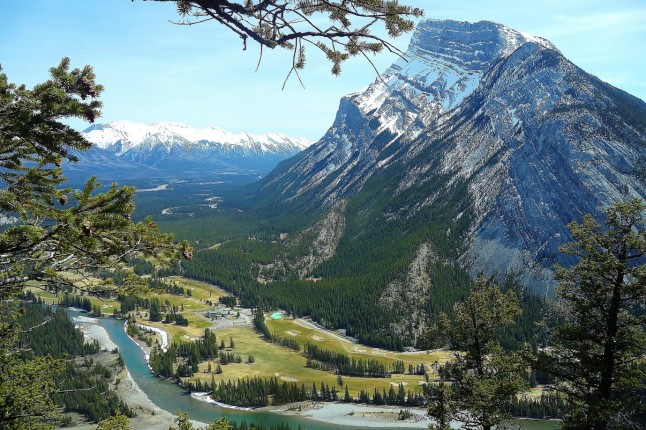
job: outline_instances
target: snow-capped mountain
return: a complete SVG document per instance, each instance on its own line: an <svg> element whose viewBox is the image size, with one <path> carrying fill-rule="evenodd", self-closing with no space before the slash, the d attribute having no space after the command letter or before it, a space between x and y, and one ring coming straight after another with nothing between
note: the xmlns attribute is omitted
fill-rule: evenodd
<svg viewBox="0 0 646 430"><path fill-rule="evenodd" d="M265 172L271 169L279 162L298 153L310 145L309 141L303 138L291 138L276 132L262 135L235 134L213 127L198 129L179 124L171 123L140 124L126 121L119 121L106 124L96 124L83 131L84 137L98 148L112 154L121 159L161 168L194 168L199 167L235 170L254 170Z"/></svg>
<svg viewBox="0 0 646 430"><path fill-rule="evenodd" d="M404 56L387 69L377 81L363 91L348 95L342 99L334 124L326 134L298 164L294 164L291 170L299 175L313 177L305 181L296 180L285 189L286 194L294 187L296 196L321 183L326 182L327 191L319 190L319 194L328 202L358 190L368 177L382 150L394 142L412 141L422 132L438 125L438 120L457 107L478 88L485 73L497 62L509 56L524 43L531 43L544 49L555 50L552 44L544 39L524 34L501 25L488 22L473 23L450 21L428 20L419 24ZM323 181L324 177L339 177L334 181Z"/></svg>
<svg viewBox="0 0 646 430"><path fill-rule="evenodd" d="M354 242L375 236L403 242L434 257L424 260L457 262L472 273L514 273L526 284L539 291L552 291L552 265L561 259L557 246L571 239L565 224L589 212L600 216L605 206L629 196L646 196L646 103L584 72L563 56L550 42L491 22L426 21L419 23L406 54L366 89L342 98L334 123L323 138L298 156L280 165L259 184L258 195L300 210L315 211L346 198L345 225L352 226L353 236L340 239L338 251L347 257Z"/></svg>

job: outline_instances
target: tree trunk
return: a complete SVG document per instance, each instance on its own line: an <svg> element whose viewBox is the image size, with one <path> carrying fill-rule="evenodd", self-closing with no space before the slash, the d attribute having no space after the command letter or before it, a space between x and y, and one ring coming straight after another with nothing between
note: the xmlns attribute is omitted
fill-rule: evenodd
<svg viewBox="0 0 646 430"><path fill-rule="evenodd" d="M615 372L616 350L616 338L618 330L618 324L619 312L621 304L621 290L623 285L625 273L626 252L624 244L618 258L622 263L622 267L617 272L613 285L612 295L606 323L606 337L603 356L600 385L599 384L597 403L610 399L612 391L613 377ZM594 428L605 429L607 424L606 414L602 414L604 421Z"/></svg>

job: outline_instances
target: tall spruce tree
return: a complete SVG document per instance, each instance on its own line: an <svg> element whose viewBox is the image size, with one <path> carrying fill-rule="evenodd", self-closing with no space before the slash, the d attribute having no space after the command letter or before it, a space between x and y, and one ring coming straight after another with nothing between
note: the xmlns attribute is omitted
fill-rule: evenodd
<svg viewBox="0 0 646 430"><path fill-rule="evenodd" d="M496 331L500 328L513 323L522 312L516 295L512 290L504 294L497 285L488 283L484 277L478 277L466 301L455 304L455 320L452 332L457 352L453 360L440 367L439 372L443 380L451 383L451 390L438 386L438 394L430 398L429 415L437 421L439 429L446 428L451 418L460 421L465 429L478 429L489 430L507 420L509 416L504 409L504 405L511 397L528 388L524 361L519 353L504 351L495 338Z"/></svg>
<svg viewBox="0 0 646 430"><path fill-rule="evenodd" d="M31 429L48 428L54 421L56 409L50 397L57 389L53 381L53 374L62 364L52 359L25 360L17 343L16 305L12 304L18 293L27 285L51 291L74 287L101 295L114 286L107 283L99 284L89 281L88 274L93 270L118 268L128 257L154 255L167 263L176 257L183 247L185 255L190 255L190 247L186 243L181 246L173 244L173 235L161 234L152 219L139 223L132 222L134 188L113 185L104 192L98 192L99 185L94 178L90 178L82 190L74 191L64 186L65 180L61 167L64 160L77 161L75 152L89 149L90 145L81 134L62 122L70 117L92 122L100 115L101 103L98 99L103 88L97 84L91 67L69 70L70 61L65 57L58 66L50 69L50 79L29 89L25 86L10 83L5 73L0 73L0 218L10 223L0 234L0 429Z"/></svg>
<svg viewBox="0 0 646 430"><path fill-rule="evenodd" d="M643 200L635 199L614 204L606 210L606 220L600 224L590 215L586 215L581 223L573 222L568 225L575 241L561 246L561 252L576 258L578 262L570 268L556 266L556 278L559 282L558 295L563 301L567 310L565 323L556 330L554 349L544 357L543 365L561 381L557 386L572 401L573 410L563 422L566 429L642 429L645 423L638 423L636 418L641 407L639 391L644 389L644 352L646 348L646 236L644 215L646 206Z"/></svg>

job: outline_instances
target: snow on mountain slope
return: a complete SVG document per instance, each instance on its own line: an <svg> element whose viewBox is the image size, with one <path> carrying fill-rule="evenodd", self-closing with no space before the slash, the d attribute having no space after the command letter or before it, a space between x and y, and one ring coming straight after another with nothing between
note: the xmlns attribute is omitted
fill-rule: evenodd
<svg viewBox="0 0 646 430"><path fill-rule="evenodd" d="M280 161L298 153L312 143L303 138L293 138L277 133L270 133L261 135L235 134L213 127L198 129L175 123L140 124L126 121L119 121L106 124L95 124L82 133L87 139L98 147L124 159L154 166L170 167L175 163L204 165L209 164L241 168L258 169L266 171L272 168Z"/></svg>
<svg viewBox="0 0 646 430"><path fill-rule="evenodd" d="M452 21L428 20L419 24L414 33L405 56L397 61L373 84L365 91L350 96L364 114L378 116L381 124L377 132L387 127L397 135L408 131L408 138L413 138L440 115L456 107L476 89L484 73L495 61L508 56L524 43L533 41L551 49L555 49L551 43L543 39L521 33L498 24L485 21L474 23ZM400 107L405 105L408 109L402 116Z"/></svg>
<svg viewBox="0 0 646 430"><path fill-rule="evenodd" d="M433 127L475 91L486 71L527 42L537 43L549 49L555 49L551 43L543 39L527 35L495 23L485 21L474 23L454 21L427 20L418 24L405 55L385 71L382 76L366 89L343 98L333 125L319 142L311 148L286 172L279 174L291 176L286 185L278 178L284 194L292 197L313 192L329 203L342 196L352 194L362 187L376 167L382 168L390 161L383 156L378 162L378 155L392 144L405 145L414 140L422 131Z"/></svg>
<svg viewBox="0 0 646 430"><path fill-rule="evenodd" d="M192 128L182 124L172 123L165 123L143 124L126 121L117 121L112 123L94 125L85 130L84 134L87 139L103 149L113 146L117 141L122 140L123 153L141 144L146 140L154 136L158 138L160 142L171 144L174 138L181 137L191 144L198 145L201 141L223 144L221 145L252 146L258 143L266 152L274 152L291 148L305 149L312 143L304 138L291 138L279 133L269 133L261 135L252 135L247 133L235 134L212 126L200 129Z"/></svg>
<svg viewBox="0 0 646 430"><path fill-rule="evenodd" d="M646 103L591 76L570 62L550 42L487 21L474 23L430 20L418 24L404 60L398 60L367 90L343 97L333 125L321 140L269 174L259 185L259 195L270 195L283 204L314 210L331 206L340 199L356 199L356 205L348 204L348 216L357 215L355 222L367 222L364 214L373 213L370 223L362 227L366 236L379 225L403 228L412 235L431 221L425 215L439 202L447 208L468 205L468 210L458 209L447 237L469 218L469 226L461 234L459 263L473 273L514 273L534 289L550 293L553 282L552 267L561 257L557 246L571 239L566 224L588 212L601 216L604 206L631 196L646 198ZM467 191L456 193L461 186Z"/></svg>

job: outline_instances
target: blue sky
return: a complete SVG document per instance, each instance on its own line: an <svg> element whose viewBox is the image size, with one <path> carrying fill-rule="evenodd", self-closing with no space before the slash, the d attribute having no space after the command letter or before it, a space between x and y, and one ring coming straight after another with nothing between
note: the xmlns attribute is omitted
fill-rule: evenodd
<svg viewBox="0 0 646 430"><path fill-rule="evenodd" d="M254 45L244 52L239 38L213 23L189 27L172 25L169 21L176 18L174 5L130 0L44 0L13 1L0 0L0 63L11 81L32 85L47 78L47 70L64 56L70 57L74 66L93 65L99 82L105 86L102 122L125 120L141 122L173 121L199 127L214 125L230 131L258 133L276 131L317 140L332 123L341 96L364 88L375 79L375 73L365 60L356 57L345 64L341 77L331 77L329 63L311 49L305 71L301 73L306 89L293 79L281 90L291 59L288 52L265 50L260 68L257 72L258 50ZM470 21L491 20L525 32L549 39L574 63L603 80L646 100L646 0L517 0L401 0L405 3L425 8L427 18L447 18ZM382 53L373 59L381 72L396 59L392 54ZM395 41L402 49L407 46L410 34Z"/></svg>

